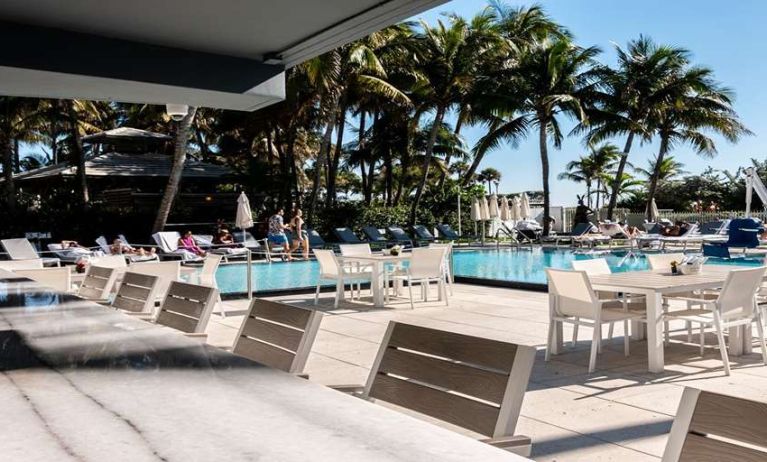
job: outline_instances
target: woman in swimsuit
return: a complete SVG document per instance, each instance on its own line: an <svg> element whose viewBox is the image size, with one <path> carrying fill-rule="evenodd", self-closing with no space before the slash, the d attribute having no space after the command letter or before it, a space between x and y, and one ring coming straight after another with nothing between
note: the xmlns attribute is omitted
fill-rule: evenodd
<svg viewBox="0 0 767 462"><path fill-rule="evenodd" d="M302 211L299 209L295 209L295 214L290 223L290 226L293 232L292 235L293 235L291 253L295 252L302 244L302 255L304 260L309 260L309 245L308 234L303 228L305 223L302 217Z"/></svg>
<svg viewBox="0 0 767 462"><path fill-rule="evenodd" d="M206 252L198 246L193 236L191 231L188 231L180 238L178 243L180 248L186 250L195 254L202 257L206 256Z"/></svg>

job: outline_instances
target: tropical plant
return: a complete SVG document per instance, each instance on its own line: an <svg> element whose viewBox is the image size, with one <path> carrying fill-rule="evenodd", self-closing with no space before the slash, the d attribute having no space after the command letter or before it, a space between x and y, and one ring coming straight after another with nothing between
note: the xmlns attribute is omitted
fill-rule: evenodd
<svg viewBox="0 0 767 462"><path fill-rule="evenodd" d="M495 183L496 185L496 193L498 193L497 186L501 179L502 175L500 171L491 167L489 167L482 170L477 176L477 181L481 183L487 183L487 188L488 194L492 194L492 184Z"/></svg>
<svg viewBox="0 0 767 462"><path fill-rule="evenodd" d="M654 172L658 171L658 182L670 181L688 173L688 172L684 170L684 164L678 161L672 156L667 156L661 161L660 165L656 167L657 161L657 157L648 160L647 168L637 167L634 168L635 173L640 174L644 179L649 180L653 176Z"/></svg>

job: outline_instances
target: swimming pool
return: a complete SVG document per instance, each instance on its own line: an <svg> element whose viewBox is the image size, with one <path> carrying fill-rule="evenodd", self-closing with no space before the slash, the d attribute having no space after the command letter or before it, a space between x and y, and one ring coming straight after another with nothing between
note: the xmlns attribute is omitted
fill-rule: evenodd
<svg viewBox="0 0 767 462"><path fill-rule="evenodd" d="M604 252L585 254L562 249L535 248L520 250L511 249L459 250L454 251L453 265L456 276L526 284L546 284L545 268L571 268L571 262L576 259L605 258L613 272L644 270L648 268L646 259L641 255L628 254L624 251ZM319 271L319 266L316 261L296 261L288 263L277 262L269 264L254 262L252 272L253 292L267 292L315 287ZM244 264L221 265L217 273L217 281L222 293L228 294L242 293L246 291L246 269ZM708 263L732 265L760 265L764 260L753 258L736 258L729 260L711 258Z"/></svg>

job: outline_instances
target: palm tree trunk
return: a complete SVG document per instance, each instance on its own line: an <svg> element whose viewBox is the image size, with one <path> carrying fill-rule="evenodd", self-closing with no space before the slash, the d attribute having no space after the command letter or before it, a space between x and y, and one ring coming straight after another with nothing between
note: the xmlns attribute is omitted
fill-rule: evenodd
<svg viewBox="0 0 767 462"><path fill-rule="evenodd" d="M153 232L158 232L164 229L172 207L173 203L178 192L187 153L187 145L189 137L189 131L196 113L196 107L189 107L187 114L178 124L175 136L174 153L173 163L166 188L153 226Z"/></svg>
<svg viewBox="0 0 767 462"><path fill-rule="evenodd" d="M75 108L74 101L68 101L67 113L69 120L70 133L72 137L72 147L77 166L76 175L79 185L81 193L82 204L87 207L89 203L89 195L85 165L85 155L79 130L78 117Z"/></svg>
<svg viewBox="0 0 767 462"><path fill-rule="evenodd" d="M662 136L659 151L652 174L650 178L650 183L648 189L648 194L646 208L646 216L648 220L652 220L651 211L651 206L656 193L663 160L668 150L669 145L667 136Z"/></svg>
<svg viewBox="0 0 767 462"><path fill-rule="evenodd" d="M592 205L591 190L591 180L587 180L586 182L587 196L587 205L590 209Z"/></svg>
<svg viewBox="0 0 767 462"><path fill-rule="evenodd" d="M328 180L326 202L328 207L337 203L337 194L336 187L338 170L340 165L340 161L342 153L342 147L344 135L346 114L346 105L340 105L338 117L338 124L336 132L336 143L333 156L332 161L328 167Z"/></svg>
<svg viewBox="0 0 767 462"><path fill-rule="evenodd" d="M424 156L424 160L422 166L422 173L420 182L419 182L411 208L409 220L409 226L415 225L417 210L419 205L427 184L433 151L437 139L438 131L444 117L445 107L438 106L434 122L431 128L428 142Z"/></svg>
<svg viewBox="0 0 767 462"><path fill-rule="evenodd" d="M615 181L613 182L607 214L607 219L613 220L614 210L616 208L620 185L625 169L630 151L633 143L634 133L630 132L628 135L619 163L618 168L615 174Z"/></svg>
<svg viewBox="0 0 767 462"><path fill-rule="evenodd" d="M444 163L445 169L441 174L438 184L438 189L444 189L444 184L449 174L449 168L452 158L452 153L448 152L445 157ZM459 136L463 125L463 121L460 116L457 121L455 126L454 133L457 137Z"/></svg>
<svg viewBox="0 0 767 462"><path fill-rule="evenodd" d="M550 223L548 219L549 215L550 207L549 170L549 164L547 148L547 134L546 130L548 123L544 118L539 117L539 142L542 170L542 177L544 201L543 210L543 236L548 236L550 231Z"/></svg>
<svg viewBox="0 0 767 462"><path fill-rule="evenodd" d="M600 203L600 197L602 189L602 185L601 178L598 178L597 181L596 197L595 208L598 216L599 213Z"/></svg>
<svg viewBox="0 0 767 462"><path fill-rule="evenodd" d="M2 160L3 170L5 199L8 211L12 213L16 208L16 193L13 175L13 156L11 143L7 133L10 133L10 128L6 126L0 133L0 149L2 152Z"/></svg>
<svg viewBox="0 0 767 462"><path fill-rule="evenodd" d="M13 152L14 160L13 158L14 166L14 172L19 174L20 170L20 149L19 151L20 142L18 138L14 138L13 143Z"/></svg>

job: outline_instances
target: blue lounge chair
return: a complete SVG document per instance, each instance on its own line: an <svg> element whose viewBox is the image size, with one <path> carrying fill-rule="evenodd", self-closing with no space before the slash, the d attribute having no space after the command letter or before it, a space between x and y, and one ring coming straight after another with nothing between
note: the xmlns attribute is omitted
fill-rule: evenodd
<svg viewBox="0 0 767 462"><path fill-rule="evenodd" d="M429 242L427 243L433 242L437 239L435 237L424 225L415 225L412 227L415 234L416 240L420 242Z"/></svg>
<svg viewBox="0 0 767 462"><path fill-rule="evenodd" d="M438 232L441 236L447 240L458 240L462 238L460 237L456 231L452 229L452 227L448 224L438 224L437 227Z"/></svg>
<svg viewBox="0 0 767 462"><path fill-rule="evenodd" d="M388 232L392 237L395 243L399 245L409 246L412 247L413 245L413 240L401 227L391 226L386 228Z"/></svg>
<svg viewBox="0 0 767 462"><path fill-rule="evenodd" d="M357 244L364 243L350 228L344 227L339 228L334 228L334 233L341 243L348 244Z"/></svg>
<svg viewBox="0 0 767 462"><path fill-rule="evenodd" d="M309 240L309 244L311 248L321 248L323 249L329 246L326 242L316 230L312 229L308 229L306 230Z"/></svg>
<svg viewBox="0 0 767 462"><path fill-rule="evenodd" d="M740 248L745 249L758 247L760 243L759 239L759 235L763 233L765 229L763 224L759 220L752 218L744 218L740 219L732 219L729 224L728 237L727 242L708 242L703 245L703 255L724 258L730 258L730 248Z"/></svg>
<svg viewBox="0 0 767 462"><path fill-rule="evenodd" d="M373 226L365 226L362 230L368 240L372 243L385 244L389 243L389 240L381 233L379 229Z"/></svg>

